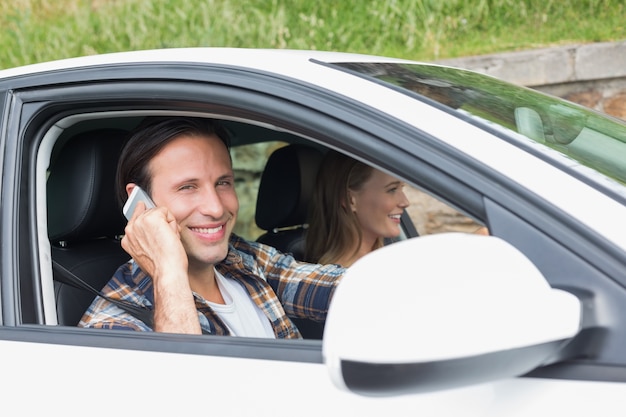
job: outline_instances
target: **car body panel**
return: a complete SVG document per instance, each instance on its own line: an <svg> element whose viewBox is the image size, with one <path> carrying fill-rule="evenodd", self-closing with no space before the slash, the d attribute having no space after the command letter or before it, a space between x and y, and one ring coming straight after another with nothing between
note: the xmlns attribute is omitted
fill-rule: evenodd
<svg viewBox="0 0 626 417"><path fill-rule="evenodd" d="M220 415L235 416L251 414L262 416L289 415L295 407L300 416L317 416L321 413L335 412L348 416L379 415L395 410L397 414L435 416L448 415L479 416L530 416L557 413L580 416L596 413L606 416L622 416L624 385L619 383L570 381L530 378L519 378L432 393L394 397L366 397L337 390L328 377L326 368L319 364L283 362L177 354L170 354L100 348L71 347L51 344L6 342L0 344L5 355L1 361L5 375L14 375L10 382L4 378L0 384L3 395L3 406L27 414L56 410L70 416L84 415L105 416L116 410L131 413L196 412L200 409L219 410ZM142 366L133 372L122 365L135 362ZM16 356L29 358L28 363L9 359ZM245 367L245 378L240 377L241 366ZM268 383L268 375L280 382ZM155 392L163 392L158 399L153 398ZM294 375L304 375L295 382ZM279 395L282 401L271 400Z"/></svg>

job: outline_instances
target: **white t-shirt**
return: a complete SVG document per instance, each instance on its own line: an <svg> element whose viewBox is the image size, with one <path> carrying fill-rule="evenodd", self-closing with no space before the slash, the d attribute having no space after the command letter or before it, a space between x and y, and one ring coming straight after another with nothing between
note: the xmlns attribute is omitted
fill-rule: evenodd
<svg viewBox="0 0 626 417"><path fill-rule="evenodd" d="M234 280L226 278L216 270L215 273L217 283L226 304L220 304L207 301L209 305L223 321L229 329L233 336L276 338L269 320L262 311L252 300L243 286Z"/></svg>

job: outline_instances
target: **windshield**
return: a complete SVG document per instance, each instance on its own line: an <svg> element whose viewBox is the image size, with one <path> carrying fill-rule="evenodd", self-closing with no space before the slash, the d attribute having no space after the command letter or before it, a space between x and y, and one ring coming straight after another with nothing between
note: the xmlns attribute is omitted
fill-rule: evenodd
<svg viewBox="0 0 626 417"><path fill-rule="evenodd" d="M419 94L489 125L509 130L521 134L535 142L540 143L622 184L626 184L626 123L597 113L575 104L523 87L516 86L492 77L468 71L434 65L386 63L341 63L332 65L399 87L408 94Z"/></svg>

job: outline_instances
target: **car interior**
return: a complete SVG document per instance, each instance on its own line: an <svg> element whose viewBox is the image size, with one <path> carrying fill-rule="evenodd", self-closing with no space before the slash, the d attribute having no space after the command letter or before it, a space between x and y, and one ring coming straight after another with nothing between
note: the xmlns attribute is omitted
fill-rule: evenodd
<svg viewBox="0 0 626 417"><path fill-rule="evenodd" d="M40 242L41 267L44 272L52 266L53 288L46 289L45 278L43 291L55 300L56 311L46 315L57 319L46 319L51 325L76 326L85 311L119 266L130 258L120 245L126 222L115 193L115 173L119 156L131 130L147 116L163 112L122 111L103 114L87 114L71 116L58 122L44 137L39 165L46 167L45 178L39 177L37 189L45 189L48 246ZM219 118L229 133L236 188L240 203L239 213L234 233L248 240L255 240L274 247L300 261L304 260L304 241L307 228L308 208L319 166L327 148L309 139L285 130L273 128L246 120ZM292 318L305 339L322 339L324 324L307 320ZM418 235L414 221L405 210L401 220L401 240Z"/></svg>
<svg viewBox="0 0 626 417"><path fill-rule="evenodd" d="M117 268L130 258L120 245L126 223L115 195L115 172L118 158L130 131L129 127L140 122L138 117L134 122L110 120L108 126L118 126L122 123L122 128L101 127L102 121L85 121L63 132L56 141L52 154L46 182L48 229L53 267L54 291L58 325L76 326L99 290L105 285ZM260 179L254 202L254 221L258 236L243 236L273 246L301 261L304 257L304 240L307 224L307 210L316 174L323 155L323 149L307 144L295 136L282 131L280 139L265 142L274 144L264 151L270 154L258 175ZM231 136L233 157L236 171L237 149L276 134L260 126L252 136L253 126L226 121ZM293 319L305 338L321 339L324 324L302 319ZM67 276L77 276L93 290L89 291Z"/></svg>

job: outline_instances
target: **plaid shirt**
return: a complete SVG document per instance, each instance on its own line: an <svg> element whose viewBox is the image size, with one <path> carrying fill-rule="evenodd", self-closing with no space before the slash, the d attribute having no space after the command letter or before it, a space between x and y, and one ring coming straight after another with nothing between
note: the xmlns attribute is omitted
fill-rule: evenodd
<svg viewBox="0 0 626 417"><path fill-rule="evenodd" d="M276 338L301 338L300 332L288 317L308 318L317 321L325 320L331 297L338 282L345 270L337 265L320 265L297 262L292 256L284 254L272 247L255 242L248 242L232 234L227 257L215 267L221 274L242 284L255 304L262 310L271 323ZM102 292L110 298L121 299L153 309L154 299L152 279L138 267L135 261L131 260L119 267ZM84 327L110 329L125 329L143 331L153 331L150 327L122 309L100 297L97 296L80 321L79 326ZM195 303L201 326L204 332L216 335L229 335L229 331L223 322L202 297L194 293Z"/></svg>

